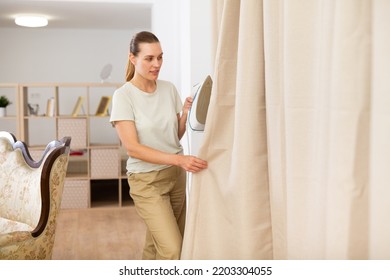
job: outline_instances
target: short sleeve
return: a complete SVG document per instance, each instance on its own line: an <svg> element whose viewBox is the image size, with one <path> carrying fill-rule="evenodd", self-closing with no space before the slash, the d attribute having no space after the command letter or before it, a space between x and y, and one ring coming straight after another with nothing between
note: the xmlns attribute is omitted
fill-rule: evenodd
<svg viewBox="0 0 390 280"><path fill-rule="evenodd" d="M129 120L134 121L134 113L130 98L125 93L122 87L114 92L112 100L112 106L110 118L110 122L114 125L115 121L125 120Z"/></svg>

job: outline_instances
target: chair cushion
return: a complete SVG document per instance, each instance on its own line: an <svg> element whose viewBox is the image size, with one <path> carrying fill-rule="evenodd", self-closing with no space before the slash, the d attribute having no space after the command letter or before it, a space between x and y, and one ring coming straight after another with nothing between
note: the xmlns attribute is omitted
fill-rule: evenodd
<svg viewBox="0 0 390 280"><path fill-rule="evenodd" d="M33 228L27 224L11 220L0 217L0 235L3 234L16 231L31 231L35 228Z"/></svg>

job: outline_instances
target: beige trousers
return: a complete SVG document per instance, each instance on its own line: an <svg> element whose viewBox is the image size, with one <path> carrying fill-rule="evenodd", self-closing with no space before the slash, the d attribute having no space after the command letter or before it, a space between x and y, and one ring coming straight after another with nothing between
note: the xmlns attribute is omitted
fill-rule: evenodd
<svg viewBox="0 0 390 280"><path fill-rule="evenodd" d="M143 254L142 259L146 259L150 260L157 259L179 259L181 254L182 242L184 231L186 211L186 172L180 167L172 166L162 170L143 173L134 173L129 176L128 180L130 187L130 195L134 202L137 212L146 223L147 229Z"/></svg>

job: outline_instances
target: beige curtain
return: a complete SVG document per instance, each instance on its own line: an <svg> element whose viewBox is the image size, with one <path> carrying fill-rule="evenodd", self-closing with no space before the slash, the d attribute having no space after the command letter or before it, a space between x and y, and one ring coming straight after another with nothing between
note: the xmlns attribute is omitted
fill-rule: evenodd
<svg viewBox="0 0 390 280"><path fill-rule="evenodd" d="M213 4L216 45L214 83L202 146L199 151L199 156L209 161L209 169L193 176L182 258L187 259L390 259L390 140L390 0L371 0L215 0Z"/></svg>

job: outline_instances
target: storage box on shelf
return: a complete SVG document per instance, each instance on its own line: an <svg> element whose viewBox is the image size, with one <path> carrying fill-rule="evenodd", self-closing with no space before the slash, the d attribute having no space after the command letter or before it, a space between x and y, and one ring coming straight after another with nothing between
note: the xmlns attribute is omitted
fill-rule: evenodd
<svg viewBox="0 0 390 280"><path fill-rule="evenodd" d="M72 136L70 157L62 204L62 208L85 208L103 205L116 206L128 205L128 199L123 197L123 193L128 193L129 187L123 173L123 165L127 163L123 158L123 153L116 132L109 122L109 114L111 106L110 98L115 90L123 84L111 83L43 83L39 84L23 84L19 86L19 92L21 105L20 124L20 130L21 138L39 154L42 149L42 145L52 139L59 139L65 136ZM94 203L94 196L98 199L98 203Z"/></svg>
<svg viewBox="0 0 390 280"><path fill-rule="evenodd" d="M69 118L59 117L58 120L58 135L62 136L63 135L67 135L72 137L72 150L83 149L87 148L87 119L84 117L77 117Z"/></svg>
<svg viewBox="0 0 390 280"><path fill-rule="evenodd" d="M94 179L120 178L120 167L119 154L118 149L112 148L91 148L91 178Z"/></svg>
<svg viewBox="0 0 390 280"><path fill-rule="evenodd" d="M65 180L63 196L61 204L61 208L90 208L90 184L89 180L85 179L67 179Z"/></svg>

